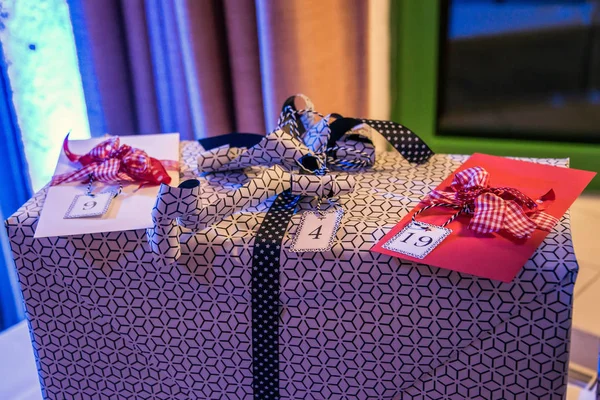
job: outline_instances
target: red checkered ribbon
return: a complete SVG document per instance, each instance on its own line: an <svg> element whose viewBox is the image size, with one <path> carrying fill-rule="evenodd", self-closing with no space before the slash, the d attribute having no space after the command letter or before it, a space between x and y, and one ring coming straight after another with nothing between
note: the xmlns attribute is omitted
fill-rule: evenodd
<svg viewBox="0 0 600 400"><path fill-rule="evenodd" d="M169 160L158 160L151 157L144 151L125 144L121 145L119 137L113 137L101 143L84 155L76 155L68 149L68 134L63 143L63 150L71 162L79 162L83 167L75 171L53 176L51 186L71 182L88 182L92 175L95 181L108 182L140 182L140 186L148 184L153 185L162 183L169 184L171 179L166 170L178 170L178 162Z"/></svg>
<svg viewBox="0 0 600 400"><path fill-rule="evenodd" d="M462 212L473 215L468 228L480 234L492 233L504 230L518 238L529 238L535 229L550 231L558 221L556 218L540 210L538 203L515 188L505 187L494 188L489 186L490 175L483 167L473 167L456 173L452 185L452 191L432 191L425 200L429 205L423 209L439 206L454 208L459 210L451 220L458 214ZM549 192L541 198L549 198L553 196L553 191Z"/></svg>

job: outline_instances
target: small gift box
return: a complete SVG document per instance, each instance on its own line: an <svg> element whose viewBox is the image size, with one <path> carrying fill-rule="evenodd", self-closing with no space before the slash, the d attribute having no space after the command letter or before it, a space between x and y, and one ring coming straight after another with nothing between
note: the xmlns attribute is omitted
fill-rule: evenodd
<svg viewBox="0 0 600 400"><path fill-rule="evenodd" d="M236 147L236 135L181 144L182 186L162 186L152 215L154 228L39 238L32 237L48 190L43 189L6 221L22 288L45 398L291 399L562 399L565 395L574 282L578 268L573 252L568 215L563 216L512 282L501 282L407 261L370 251L371 247L468 157L432 153L417 137L403 126L383 121L335 120L322 140L319 122L303 113L300 126L282 124L270 140L245 138L247 147ZM291 251L304 213L317 209L322 195L344 211L329 249L316 252ZM374 154L371 143L351 130L355 128L384 134L398 151ZM307 158L301 168L295 161L316 153L326 146L331 168L325 175L301 173L302 169L318 171L320 162ZM547 159L529 161L567 167L567 160ZM211 173L195 174L198 168Z"/></svg>

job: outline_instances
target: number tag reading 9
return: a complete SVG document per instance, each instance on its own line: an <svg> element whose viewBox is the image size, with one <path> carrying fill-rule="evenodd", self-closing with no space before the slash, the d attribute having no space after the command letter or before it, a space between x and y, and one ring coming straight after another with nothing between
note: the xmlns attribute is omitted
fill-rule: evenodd
<svg viewBox="0 0 600 400"><path fill-rule="evenodd" d="M397 234L385 243L382 247L386 249L410 256L415 258L422 259L443 241L452 231L447 228L420 222L412 221Z"/></svg>
<svg viewBox="0 0 600 400"><path fill-rule="evenodd" d="M71 218L75 218L96 217L104 215L107 211L112 201L115 196L115 192L102 192L92 196L85 194L75 196L75 197L66 213L64 218L70 219Z"/></svg>
<svg viewBox="0 0 600 400"><path fill-rule="evenodd" d="M314 211L303 212L300 223L293 240L290 250L294 252L319 252L331 250L341 220L343 216L343 209L335 209L323 213L323 215Z"/></svg>

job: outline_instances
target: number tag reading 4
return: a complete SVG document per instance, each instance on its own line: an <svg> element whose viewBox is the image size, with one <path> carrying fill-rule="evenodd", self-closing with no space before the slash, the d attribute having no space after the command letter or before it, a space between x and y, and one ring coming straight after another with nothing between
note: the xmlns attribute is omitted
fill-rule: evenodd
<svg viewBox="0 0 600 400"><path fill-rule="evenodd" d="M391 239L386 242L382 247L386 249L410 256L415 258L422 259L443 241L452 231L447 228L420 222L414 221L410 223Z"/></svg>
<svg viewBox="0 0 600 400"><path fill-rule="evenodd" d="M85 194L77 195L74 199L66 213L64 218L70 219L71 218L75 218L96 217L104 215L107 211L112 201L115 196L115 192L102 192L92 196Z"/></svg>
<svg viewBox="0 0 600 400"><path fill-rule="evenodd" d="M322 216L319 212L313 211L308 211L303 213L300 222L291 246L290 250L294 252L321 252L330 250L332 246L343 215L343 209L337 209L324 212Z"/></svg>

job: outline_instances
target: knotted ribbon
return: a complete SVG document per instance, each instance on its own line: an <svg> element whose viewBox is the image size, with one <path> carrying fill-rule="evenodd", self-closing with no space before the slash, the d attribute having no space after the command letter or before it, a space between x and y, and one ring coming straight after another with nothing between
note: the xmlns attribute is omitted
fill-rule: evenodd
<svg viewBox="0 0 600 400"><path fill-rule="evenodd" d="M154 227L148 230L148 237L151 248L155 256L155 262L160 265L167 265L177 261L180 255L180 226L193 230L202 230L236 213L258 205L270 198L286 191L298 196L338 197L352 192L355 185L354 177L348 174L316 176L291 173L278 166L263 169L258 176L250 179L240 187L227 192L223 192L216 198L207 203L208 196L203 197L198 179L183 181L177 188L164 184L160 185L158 197L152 212Z"/></svg>
<svg viewBox="0 0 600 400"><path fill-rule="evenodd" d="M328 174L329 165L337 165L341 170L363 168L371 165L375 162L374 147L370 139L371 131L385 132L389 141L409 162L424 163L433 153L413 132L402 126L389 121L379 121L344 118L338 115L325 116L315 111L309 99L301 94L287 98L277 124L277 128L251 145L237 147L227 141L204 152L198 157L198 171L203 173L233 171L260 165L266 167L259 175L238 188L211 202L202 201L203 195L199 181L184 181L177 189L165 184L161 185L152 216L155 226L148 230L148 238L157 263L168 264L176 262L180 254L180 227L195 230L201 230L249 207L257 206L273 196L288 192L292 195L315 198L318 208L323 198L331 201L354 190L355 180L352 174ZM306 105L306 109L298 110L293 102L300 97ZM330 125L331 116L338 118ZM315 116L321 117L317 122Z"/></svg>
<svg viewBox="0 0 600 400"><path fill-rule="evenodd" d="M83 167L75 171L53 176L51 186L71 182L87 182L92 175L94 180L108 183L121 181L132 182L139 182L140 186L148 184L155 185L162 183L169 184L171 179L166 170L178 170L178 162L170 160L158 160L150 156L144 151L125 144L121 145L119 137L112 137L94 147L86 155L77 155L71 152L68 145L68 134L63 143L63 151L71 162L79 162Z"/></svg>
<svg viewBox="0 0 600 400"><path fill-rule="evenodd" d="M237 170L258 165L268 166L281 165L288 169L296 168L298 160L304 157L317 157L330 169L351 171L373 166L375 162L375 147L373 143L374 135L381 135L409 162L422 163L427 161L434 152L415 134L407 128L393 122L351 118L345 118L338 114L324 115L314 111L312 104L305 96L297 95L287 100L283 108L276 128L254 145L248 148L237 148L226 144L202 153L198 158L198 171L206 173L211 172ZM293 101L295 97L301 97L309 106L301 111L295 108ZM321 117L316 121L315 116Z"/></svg>
<svg viewBox="0 0 600 400"><path fill-rule="evenodd" d="M493 187L489 185L490 175L483 167L472 167L455 174L451 187L452 191L433 190L424 201L428 204L427 208L441 206L459 209L458 213L464 212L472 215L468 228L479 234L485 234L497 232L503 230L518 238L529 238L535 229L550 231L558 221L555 217L541 211L538 203L517 189L508 187ZM555 192L550 191L540 199L552 198Z"/></svg>

